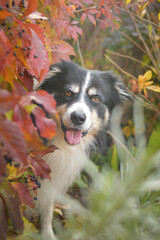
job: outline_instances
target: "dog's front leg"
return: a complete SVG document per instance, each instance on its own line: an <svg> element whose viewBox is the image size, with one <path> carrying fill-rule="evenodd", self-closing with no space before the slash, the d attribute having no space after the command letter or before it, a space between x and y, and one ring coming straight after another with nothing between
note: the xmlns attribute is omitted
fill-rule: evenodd
<svg viewBox="0 0 160 240"><path fill-rule="evenodd" d="M53 207L54 207L53 203L47 203L42 209L41 207L40 216L40 232L44 240L54 240L56 239L54 234L52 226L53 212Z"/></svg>

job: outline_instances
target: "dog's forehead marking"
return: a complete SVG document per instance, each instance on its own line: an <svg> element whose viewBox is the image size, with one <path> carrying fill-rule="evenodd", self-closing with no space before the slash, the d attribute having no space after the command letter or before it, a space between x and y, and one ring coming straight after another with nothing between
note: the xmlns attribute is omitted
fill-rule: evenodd
<svg viewBox="0 0 160 240"><path fill-rule="evenodd" d="M73 84L70 86L70 90L74 93L79 93L80 89L80 86L77 84Z"/></svg>
<svg viewBox="0 0 160 240"><path fill-rule="evenodd" d="M87 72L85 80L84 85L82 85L81 94L81 99L83 99L87 88L89 86L90 80L90 72Z"/></svg>
<svg viewBox="0 0 160 240"><path fill-rule="evenodd" d="M90 89L89 87L88 93L90 96L98 94L97 93L97 89L95 87L91 87Z"/></svg>

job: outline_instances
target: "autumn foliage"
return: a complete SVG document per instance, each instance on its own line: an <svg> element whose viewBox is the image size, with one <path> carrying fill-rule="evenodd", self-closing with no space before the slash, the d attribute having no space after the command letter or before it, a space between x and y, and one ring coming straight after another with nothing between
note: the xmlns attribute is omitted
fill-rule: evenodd
<svg viewBox="0 0 160 240"><path fill-rule="evenodd" d="M56 133L56 127L54 119L56 118L56 103L54 99L44 91L33 92L34 79L40 82L46 77L50 64L63 60L70 60L72 56L77 56L72 45L83 35L82 26L86 21L90 21L95 27L98 22L103 29L109 26L112 30L119 28L120 22L120 12L119 8L123 8L127 4L131 4L131 1L91 0L31 0L1 0L0 3L0 235L2 240L6 240L7 232L8 218L10 218L15 231L19 233L23 232L23 227L22 214L19 207L23 205L34 206L33 199L36 199L36 193L40 185L39 179L49 178L50 168L43 159L44 155L55 150L55 146L49 144ZM136 89L143 92L147 96L146 88L159 91L159 87L151 86L151 73L149 72L143 76L139 76L139 84ZM144 3L139 2L138 11Z"/></svg>

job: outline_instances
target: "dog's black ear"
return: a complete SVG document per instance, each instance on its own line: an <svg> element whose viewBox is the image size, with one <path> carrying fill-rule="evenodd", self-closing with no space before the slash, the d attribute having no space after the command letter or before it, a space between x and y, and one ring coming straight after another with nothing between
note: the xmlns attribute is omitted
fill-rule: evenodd
<svg viewBox="0 0 160 240"><path fill-rule="evenodd" d="M115 101L115 105L119 104L124 101L126 100L133 101L133 97L132 96L129 92L124 84L121 79L121 77L111 72L112 71L107 71L106 74L106 76L112 87L114 92L114 100L112 101Z"/></svg>
<svg viewBox="0 0 160 240"><path fill-rule="evenodd" d="M45 79L37 86L36 90L40 90L41 89L45 90L50 93L52 93L55 89L56 91L55 87L58 80L58 79L63 72L63 60L62 62L51 65L48 73Z"/></svg>
<svg viewBox="0 0 160 240"><path fill-rule="evenodd" d="M52 65L51 65L49 69L49 71L46 77L46 79L52 78L53 77L59 73L61 73L62 72L61 67L61 63L57 63Z"/></svg>
<svg viewBox="0 0 160 240"><path fill-rule="evenodd" d="M132 96L129 92L126 87L119 78L116 77L116 81L114 83L114 87L118 93L121 101L130 100L128 101L133 101L133 97Z"/></svg>

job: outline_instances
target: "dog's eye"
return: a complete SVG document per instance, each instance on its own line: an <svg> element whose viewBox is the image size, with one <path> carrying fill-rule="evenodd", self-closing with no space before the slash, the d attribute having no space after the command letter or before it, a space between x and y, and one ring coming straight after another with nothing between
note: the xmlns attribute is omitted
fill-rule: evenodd
<svg viewBox="0 0 160 240"><path fill-rule="evenodd" d="M69 97L73 95L73 92L69 90L67 91L65 91L65 95Z"/></svg>
<svg viewBox="0 0 160 240"><path fill-rule="evenodd" d="M92 96L91 98L93 102L97 103L101 101L100 100L98 96Z"/></svg>

